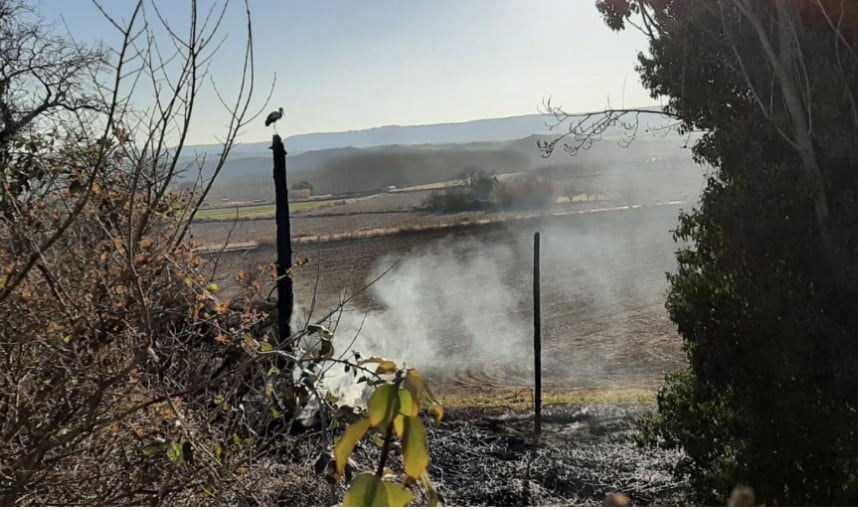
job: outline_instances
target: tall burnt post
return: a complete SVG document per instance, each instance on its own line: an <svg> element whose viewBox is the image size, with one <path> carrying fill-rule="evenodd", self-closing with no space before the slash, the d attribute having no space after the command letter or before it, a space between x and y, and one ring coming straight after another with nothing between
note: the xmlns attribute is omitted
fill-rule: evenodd
<svg viewBox="0 0 858 510"><path fill-rule="evenodd" d="M541 433L542 418L541 414L542 408L542 388L541 337L541 305L540 272L540 232L535 232L534 237L533 285L533 310L534 332L534 360L535 364L534 369L535 384L534 399L534 410L535 416L534 431L537 441Z"/></svg>
<svg viewBox="0 0 858 510"><path fill-rule="evenodd" d="M286 182L286 157L287 153L279 135L275 134L272 141L273 161L274 165L273 174L275 185L276 209L276 232L278 257L276 265L277 271L279 347L289 349L285 343L291 335L291 317L294 303L293 284L291 271L292 263L291 229L289 211L288 188Z"/></svg>

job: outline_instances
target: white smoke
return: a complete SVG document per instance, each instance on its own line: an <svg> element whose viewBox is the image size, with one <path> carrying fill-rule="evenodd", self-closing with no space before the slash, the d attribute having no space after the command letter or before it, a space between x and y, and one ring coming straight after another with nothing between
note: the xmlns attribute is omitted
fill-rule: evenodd
<svg viewBox="0 0 858 510"><path fill-rule="evenodd" d="M356 350L362 357L381 356L406 366L469 377L484 377L515 388L528 385L531 380L533 352L532 293L533 231L542 232L543 372L546 384L586 383L593 380L646 380L659 376L646 368L647 359L657 363L673 354L660 351L658 336L675 334L663 307L667 271L675 267L675 247L668 230L676 225L676 207L654 207L525 222L494 229L476 230L476 235L458 234L417 245L396 257L383 257L366 279L370 281L387 269L391 269L368 289L373 307L369 311L350 304L336 324L334 344L337 353L347 355ZM330 370L326 382L343 399L356 402L366 396L341 369Z"/></svg>

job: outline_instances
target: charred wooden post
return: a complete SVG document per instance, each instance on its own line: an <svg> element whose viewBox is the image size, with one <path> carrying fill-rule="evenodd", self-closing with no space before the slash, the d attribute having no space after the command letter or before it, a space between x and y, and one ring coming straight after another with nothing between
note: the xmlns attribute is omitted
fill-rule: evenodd
<svg viewBox="0 0 858 510"><path fill-rule="evenodd" d="M534 407L535 416L534 431L537 438L541 435L542 415L541 417L542 404L541 400L542 396L541 334L540 260L540 232L535 232L534 237L533 291L533 301L534 309L533 313L534 327L534 374L535 378Z"/></svg>
<svg viewBox="0 0 858 510"><path fill-rule="evenodd" d="M291 329L290 325L294 301L293 286L291 270L292 264L291 230L289 214L288 188L286 182L286 157L287 153L279 135L275 134L272 141L273 159L274 166L273 175L275 184L277 244L278 255L277 264L278 315L279 337L280 348L290 349L285 343L291 335Z"/></svg>

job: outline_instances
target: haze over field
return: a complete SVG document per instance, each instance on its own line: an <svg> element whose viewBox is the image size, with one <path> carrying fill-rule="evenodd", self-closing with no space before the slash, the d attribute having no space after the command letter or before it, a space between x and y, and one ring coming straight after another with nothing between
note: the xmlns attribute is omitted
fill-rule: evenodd
<svg viewBox="0 0 858 510"><path fill-rule="evenodd" d="M688 147L689 139L674 132L661 130L668 122L660 115L653 113L638 116L639 128L631 144L627 143L633 132L620 126L609 129L591 148L571 157L560 148L547 159L537 146L538 140L549 140L561 134L570 121L550 131L547 126L553 123L553 116L534 115L449 124L386 127L350 132L308 135L322 148L305 152L295 148L304 146L299 135L293 147L291 138L286 138L288 177L290 185L300 181L310 181L316 194L370 191L392 186L403 187L427 184L457 178L466 168L480 168L494 174L529 172L540 169L552 171L557 176L570 176L637 167L644 168L656 158L660 165L694 167ZM270 141L239 146L221 172L210 194L213 203L223 200L270 200L272 196ZM209 176L214 165L211 156L203 167L203 176ZM196 147L200 154L212 148Z"/></svg>

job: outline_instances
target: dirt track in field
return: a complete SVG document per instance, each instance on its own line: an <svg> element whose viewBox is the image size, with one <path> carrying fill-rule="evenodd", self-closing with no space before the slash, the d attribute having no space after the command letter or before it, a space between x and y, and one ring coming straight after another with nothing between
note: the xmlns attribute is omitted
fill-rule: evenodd
<svg viewBox="0 0 858 510"><path fill-rule="evenodd" d="M675 246L668 231L676 225L677 206L662 206L394 235L296 246L296 256L310 257L310 263L296 270L296 302L307 307L315 288L317 299L315 316L335 305L345 289L354 290L398 260L397 266L367 293L356 298L348 306L352 327L368 312L361 334L370 340L357 344L364 353L406 359L429 372L442 391L499 390L526 388L532 386L532 234L537 230L542 231L543 381L547 389L584 389L657 388L664 372L680 368L683 358L678 337L664 310L665 272L673 269ZM277 258L272 247L224 254L221 264L223 274L266 264ZM340 328L350 336L349 324Z"/></svg>

